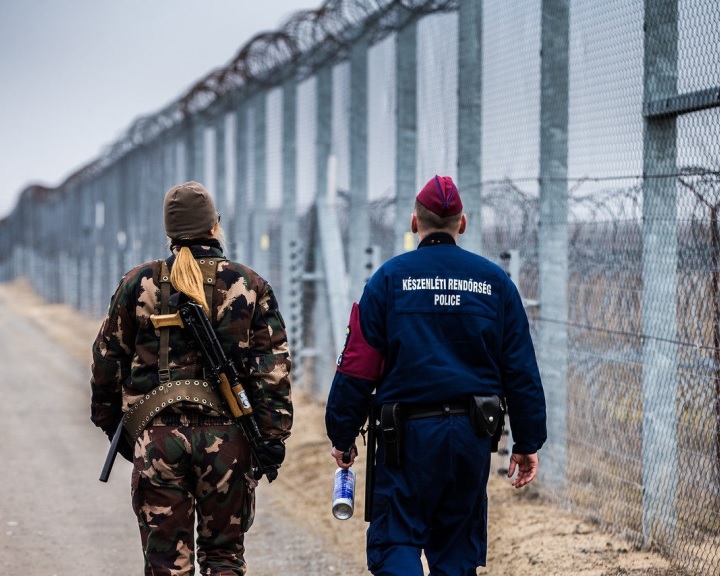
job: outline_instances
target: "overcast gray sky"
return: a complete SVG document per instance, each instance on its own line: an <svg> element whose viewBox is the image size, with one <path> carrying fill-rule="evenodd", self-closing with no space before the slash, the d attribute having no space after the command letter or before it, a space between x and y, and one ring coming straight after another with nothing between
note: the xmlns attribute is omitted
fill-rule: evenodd
<svg viewBox="0 0 720 576"><path fill-rule="evenodd" d="M0 0L0 219L13 210L20 192L34 182L56 187L69 175L98 156L103 148L118 138L138 116L156 112L177 98L194 83L213 69L227 64L255 33L277 29L297 10L319 8L321 0Z"/></svg>

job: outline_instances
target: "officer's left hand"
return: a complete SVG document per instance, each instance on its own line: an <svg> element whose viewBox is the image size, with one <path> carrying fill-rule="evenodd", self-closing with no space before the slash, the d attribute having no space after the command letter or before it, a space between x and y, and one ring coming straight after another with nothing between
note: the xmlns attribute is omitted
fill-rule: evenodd
<svg viewBox="0 0 720 576"><path fill-rule="evenodd" d="M357 455L357 449L356 445L352 445L349 449L349 458L347 462L343 461L344 452L340 451L333 446L330 453L331 453L332 457L336 459L338 466L342 468L348 468L352 466Z"/></svg>

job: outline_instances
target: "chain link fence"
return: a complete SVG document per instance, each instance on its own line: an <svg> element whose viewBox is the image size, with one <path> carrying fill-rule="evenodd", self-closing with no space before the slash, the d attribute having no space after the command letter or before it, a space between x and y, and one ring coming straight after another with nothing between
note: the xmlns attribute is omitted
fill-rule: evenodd
<svg viewBox="0 0 720 576"><path fill-rule="evenodd" d="M0 279L30 275L48 298L100 316L121 273L139 261L162 255L161 203L163 191L179 180L201 179L215 192L232 255L258 269L279 291L296 366L296 382L321 398L327 393L350 304L379 263L415 245L408 226L415 192L434 173L451 175L458 181L470 222L461 244L503 265L519 287L526 304L548 400L549 439L541 454L540 495L624 536L632 545L657 549L690 573L720 573L720 24L720 5L714 0L616 0L571 3L566 0L502 1L328 0L317 10L295 14L280 30L257 36L226 66L209 74L171 106L134 124L122 139L55 190L33 187L24 192L14 212L0 223Z"/></svg>

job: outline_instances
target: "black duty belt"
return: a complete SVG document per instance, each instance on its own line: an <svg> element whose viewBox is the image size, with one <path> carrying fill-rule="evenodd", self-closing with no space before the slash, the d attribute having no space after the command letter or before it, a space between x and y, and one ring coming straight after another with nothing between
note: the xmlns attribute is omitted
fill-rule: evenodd
<svg viewBox="0 0 720 576"><path fill-rule="evenodd" d="M431 404L419 404L403 405L402 412L404 418L409 419L423 418L444 416L470 414L470 407L467 401L461 402L457 401L451 402Z"/></svg>

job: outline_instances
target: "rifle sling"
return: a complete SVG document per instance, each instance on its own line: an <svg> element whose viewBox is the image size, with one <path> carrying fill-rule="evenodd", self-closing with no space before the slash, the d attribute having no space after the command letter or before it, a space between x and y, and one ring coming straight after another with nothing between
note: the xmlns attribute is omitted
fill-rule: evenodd
<svg viewBox="0 0 720 576"><path fill-rule="evenodd" d="M169 328L160 328L160 334L159 355L158 359L159 375L160 383L170 381L169 366ZM167 264L164 260L162 264L160 279L161 297L161 314L166 315L169 311L169 299L171 286L169 269Z"/></svg>
<svg viewBox="0 0 720 576"><path fill-rule="evenodd" d="M212 311L213 290L216 283L217 268L219 263L226 259L221 257L200 258L197 261L202 273L205 296L208 307ZM159 328L160 340L158 362L160 383L170 381L169 358L169 334L170 327ZM162 260L159 280L161 292L161 315L169 314L169 301L171 289L170 270L174 259L174 255L166 260Z"/></svg>

